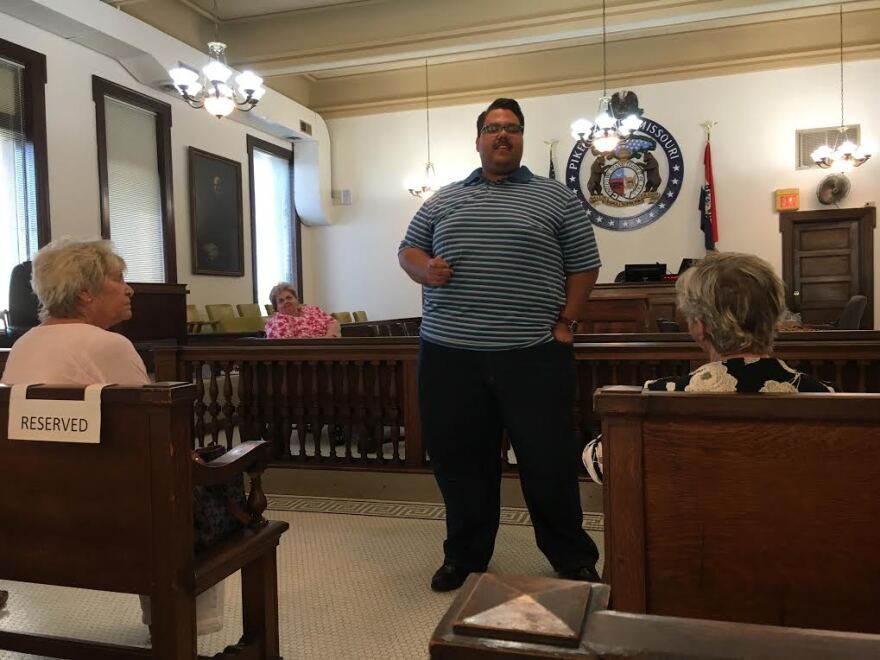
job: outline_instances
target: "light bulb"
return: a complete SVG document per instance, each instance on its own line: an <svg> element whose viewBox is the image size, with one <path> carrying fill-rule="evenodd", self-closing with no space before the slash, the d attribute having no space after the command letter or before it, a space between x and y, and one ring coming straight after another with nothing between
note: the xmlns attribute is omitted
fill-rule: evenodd
<svg viewBox="0 0 880 660"><path fill-rule="evenodd" d="M246 95L248 90L253 91L262 86L263 79L255 74L251 71L244 71L235 78L236 83L240 91Z"/></svg>
<svg viewBox="0 0 880 660"><path fill-rule="evenodd" d="M199 74L191 69L183 67L179 67L170 70L169 73L175 86L181 91L189 87L198 82Z"/></svg>
<svg viewBox="0 0 880 660"><path fill-rule="evenodd" d="M827 145L822 145L816 149L811 153L811 158L815 161L819 161L831 156L834 151Z"/></svg>
<svg viewBox="0 0 880 660"><path fill-rule="evenodd" d="M642 120L639 116L634 114L630 114L621 121L621 126L627 134L631 133L639 128L642 124Z"/></svg>
<svg viewBox="0 0 880 660"><path fill-rule="evenodd" d="M615 133L605 134L600 133L593 141L593 145L598 152L605 153L611 152L616 147L620 140L618 136Z"/></svg>
<svg viewBox="0 0 880 660"><path fill-rule="evenodd" d="M571 124L571 134L574 139L582 139L589 135L592 129L592 124L588 119L579 118Z"/></svg>
<svg viewBox="0 0 880 660"><path fill-rule="evenodd" d="M223 82L225 83L232 73L230 69L218 60L213 60L202 69L207 79L212 82Z"/></svg>
<svg viewBox="0 0 880 660"><path fill-rule="evenodd" d="M837 150L842 154L850 154L854 152L857 148L855 144L850 140L846 140L839 146Z"/></svg>
<svg viewBox="0 0 880 660"><path fill-rule="evenodd" d="M616 122L615 118L611 114L607 112L602 112L597 116L596 121L596 125L603 129L608 129L614 127Z"/></svg>
<svg viewBox="0 0 880 660"><path fill-rule="evenodd" d="M205 109L211 114L218 117L224 117L228 115L233 111L235 104L233 100L226 96L218 96L210 95L205 98L204 103Z"/></svg>

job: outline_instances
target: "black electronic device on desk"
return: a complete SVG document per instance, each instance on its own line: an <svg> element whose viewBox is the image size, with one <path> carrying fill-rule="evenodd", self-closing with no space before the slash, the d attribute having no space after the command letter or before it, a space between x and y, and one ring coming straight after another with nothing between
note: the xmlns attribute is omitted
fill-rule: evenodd
<svg viewBox="0 0 880 660"><path fill-rule="evenodd" d="M666 264L656 263L654 264L626 264L624 272L625 274L625 282L658 282L663 280L667 270Z"/></svg>

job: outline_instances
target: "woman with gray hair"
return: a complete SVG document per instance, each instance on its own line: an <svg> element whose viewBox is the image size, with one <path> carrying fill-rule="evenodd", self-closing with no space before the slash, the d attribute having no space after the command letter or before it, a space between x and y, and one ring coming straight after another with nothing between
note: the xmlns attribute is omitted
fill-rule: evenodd
<svg viewBox="0 0 880 660"><path fill-rule="evenodd" d="M8 384L43 382L66 384L114 383L125 385L148 384L149 379L143 362L128 339L106 329L131 317L131 298L134 292L124 281L125 261L114 252L109 240L78 241L66 238L48 244L39 251L33 261L33 287L41 305L40 316L42 324L31 329L16 341L10 353L0 382Z"/></svg>
<svg viewBox="0 0 880 660"><path fill-rule="evenodd" d="M729 252L711 254L683 274L676 283L677 306L687 320L690 334L701 348L708 354L710 361L686 376L662 378L644 383L647 390L701 392L833 392L830 386L806 374L800 373L781 360L770 357L776 333L777 324L785 308L783 283L767 262L753 255Z"/></svg>
<svg viewBox="0 0 880 660"><path fill-rule="evenodd" d="M270 301L275 312L267 321L265 327L265 334L268 339L318 338L327 337L341 337L341 331L340 324L332 317L316 306L300 304L296 291L289 282L281 282L274 286L270 292Z"/></svg>

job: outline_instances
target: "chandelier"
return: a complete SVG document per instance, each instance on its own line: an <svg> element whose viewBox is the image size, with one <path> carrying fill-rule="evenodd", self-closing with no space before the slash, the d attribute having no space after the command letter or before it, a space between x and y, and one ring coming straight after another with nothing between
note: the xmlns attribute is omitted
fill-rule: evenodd
<svg viewBox="0 0 880 660"><path fill-rule="evenodd" d="M840 64L840 124L833 148L827 144L821 146L811 153L811 159L821 168L830 168L840 172L844 172L861 165L869 159L871 155L864 148L853 143L847 136L847 128L844 122L844 96L843 73L843 11L842 4L839 6Z"/></svg>
<svg viewBox="0 0 880 660"><path fill-rule="evenodd" d="M434 166L431 160L430 141L429 91L428 76L428 61L426 57L425 62L425 99L426 121L427 157L424 173L422 179L408 187L409 192L414 196L423 199L427 199L436 192L437 188Z"/></svg>
<svg viewBox="0 0 880 660"><path fill-rule="evenodd" d="M202 69L201 74L193 69L183 66L172 69L168 72L175 87L187 103L194 108L203 108L211 114L219 118L227 116L236 108L242 111L249 111L258 103L266 91L262 84L263 80L251 71L244 71L235 77L235 89L230 85L229 80L233 72L229 67L226 60L226 44L218 40L217 2L214 0L214 17L215 39L207 44L210 61Z"/></svg>
<svg viewBox="0 0 880 660"><path fill-rule="evenodd" d="M623 118L617 116L613 107L611 98L607 93L607 58L606 1L602 2L602 50L603 72L603 93L600 98L596 117L592 122L581 117L571 124L571 135L576 139L587 142L600 153L607 153L613 150L622 138L626 138L641 125L642 119L637 114L630 114Z"/></svg>

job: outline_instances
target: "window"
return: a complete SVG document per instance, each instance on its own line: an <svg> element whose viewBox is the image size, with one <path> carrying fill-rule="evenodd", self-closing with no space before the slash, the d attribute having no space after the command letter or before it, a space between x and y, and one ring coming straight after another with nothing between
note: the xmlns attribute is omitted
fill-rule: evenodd
<svg viewBox="0 0 880 660"><path fill-rule="evenodd" d="M7 309L10 272L15 265L32 258L39 247L50 241L45 111L45 91L46 75L45 56L0 39L0 310Z"/></svg>
<svg viewBox="0 0 880 660"><path fill-rule="evenodd" d="M113 241L119 253L127 263L127 280L135 282L176 283L176 257L171 177L170 146L171 111L170 105L93 75L93 94L96 110L102 236Z"/></svg>
<svg viewBox="0 0 880 660"><path fill-rule="evenodd" d="M293 152L273 144L248 135L247 142L249 161L250 204L251 216L254 294L254 302L266 303L272 287L280 281L292 282L302 298L301 239L300 223L293 203Z"/></svg>

